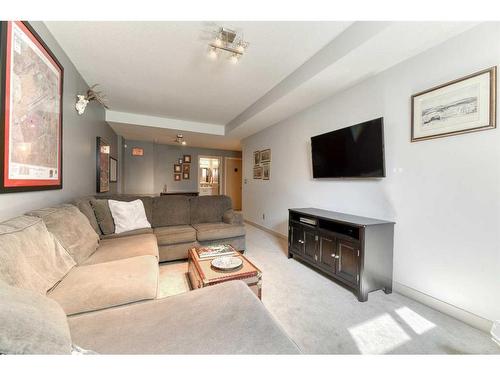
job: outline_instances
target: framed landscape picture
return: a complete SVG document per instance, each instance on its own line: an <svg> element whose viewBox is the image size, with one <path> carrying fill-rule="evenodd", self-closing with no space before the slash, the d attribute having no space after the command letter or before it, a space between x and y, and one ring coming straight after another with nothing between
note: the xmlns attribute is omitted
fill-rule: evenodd
<svg viewBox="0 0 500 375"><path fill-rule="evenodd" d="M191 155L183 155L183 163L191 163Z"/></svg>
<svg viewBox="0 0 500 375"><path fill-rule="evenodd" d="M132 149L132 156L144 156L144 150L143 148L135 147L133 148Z"/></svg>
<svg viewBox="0 0 500 375"><path fill-rule="evenodd" d="M41 38L27 22L15 21L0 22L0 65L1 69L0 106L0 153L3 159L0 163L0 193L57 189L62 189L62 106L64 69L55 56Z"/></svg>
<svg viewBox="0 0 500 375"><path fill-rule="evenodd" d="M174 181L181 181L181 174L179 173L174 173Z"/></svg>
<svg viewBox="0 0 500 375"><path fill-rule="evenodd" d="M267 150L262 150L260 153L260 162L263 163L267 163L271 161L271 150L269 149L265 149Z"/></svg>
<svg viewBox="0 0 500 375"><path fill-rule="evenodd" d="M190 173L190 164L184 163L182 165L182 169L183 173Z"/></svg>
<svg viewBox="0 0 500 375"><path fill-rule="evenodd" d="M188 172L183 172L183 179L185 180L189 180L190 178L190 173Z"/></svg>
<svg viewBox="0 0 500 375"><path fill-rule="evenodd" d="M180 164L174 164L174 173L181 173L182 171L182 165Z"/></svg>
<svg viewBox="0 0 500 375"><path fill-rule="evenodd" d="M263 167L259 166L258 167L254 167L253 172L253 178L256 179L262 179L263 169Z"/></svg>
<svg viewBox="0 0 500 375"><path fill-rule="evenodd" d="M411 135L411 142L495 128L496 124L496 67L487 69L416 94L411 97L412 112Z"/></svg>
<svg viewBox="0 0 500 375"><path fill-rule="evenodd" d="M266 163L262 165L262 179L265 180L270 180L270 163Z"/></svg>
<svg viewBox="0 0 500 375"><path fill-rule="evenodd" d="M96 188L97 193L109 192L110 182L110 154L111 148L109 144L103 139L101 137L97 137L96 158L97 163Z"/></svg>
<svg viewBox="0 0 500 375"><path fill-rule="evenodd" d="M254 151L254 166L258 166L260 163L260 158L261 154L260 151Z"/></svg>

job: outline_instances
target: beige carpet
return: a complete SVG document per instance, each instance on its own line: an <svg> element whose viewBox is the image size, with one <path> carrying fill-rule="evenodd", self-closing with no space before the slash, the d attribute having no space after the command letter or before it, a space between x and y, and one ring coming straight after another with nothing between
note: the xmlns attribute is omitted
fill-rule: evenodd
<svg viewBox="0 0 500 375"><path fill-rule="evenodd" d="M177 262L169 262L160 264L160 277L159 288L159 298L162 298L170 296L187 292L190 290L189 280L187 276L187 262L183 261Z"/></svg>
<svg viewBox="0 0 500 375"><path fill-rule="evenodd" d="M313 354L400 354L500 354L500 347L493 343L488 334L471 327L455 319L396 293L389 295L379 292L370 293L368 302L359 303L353 293L297 261L286 257L287 242L252 226L247 225L247 255L263 272L263 303L288 334L297 344L304 353ZM189 291L189 283L186 276L187 262L175 262L161 265L160 272L160 292L162 296L168 296Z"/></svg>

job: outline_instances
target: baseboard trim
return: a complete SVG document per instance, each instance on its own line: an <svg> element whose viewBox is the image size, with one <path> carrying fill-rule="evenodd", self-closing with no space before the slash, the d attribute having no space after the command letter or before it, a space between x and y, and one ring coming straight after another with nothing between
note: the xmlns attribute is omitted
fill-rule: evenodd
<svg viewBox="0 0 500 375"><path fill-rule="evenodd" d="M273 235L285 240L288 240L288 237L278 232L272 230L268 228L253 222L248 220L244 220L244 222L249 224L255 227Z"/></svg>
<svg viewBox="0 0 500 375"><path fill-rule="evenodd" d="M412 299L463 322L473 327L488 333L490 333L493 323L493 322L487 319L438 299L400 283L393 281L393 291Z"/></svg>
<svg viewBox="0 0 500 375"><path fill-rule="evenodd" d="M434 309L452 317L484 332L490 333L493 325L493 322L487 319L438 299L403 284L393 281L393 291L419 302ZM288 237L280 233L248 220L243 220L247 223L255 227L284 240L288 240Z"/></svg>

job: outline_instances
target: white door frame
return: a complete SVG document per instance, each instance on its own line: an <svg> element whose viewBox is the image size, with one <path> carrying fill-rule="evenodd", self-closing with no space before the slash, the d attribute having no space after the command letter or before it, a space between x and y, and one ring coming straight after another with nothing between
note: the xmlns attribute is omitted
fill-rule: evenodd
<svg viewBox="0 0 500 375"><path fill-rule="evenodd" d="M221 182L220 184L222 178L221 173L220 163L222 162L223 158L222 156L216 155L198 155L198 161L197 180L197 188L199 192L200 185L199 176L200 162L200 158L219 159L219 182L218 186L219 190L219 195L221 195L221 187L222 189ZM224 177L223 175L225 183L225 174ZM225 169L223 172L225 173ZM225 190L225 185L224 188Z"/></svg>

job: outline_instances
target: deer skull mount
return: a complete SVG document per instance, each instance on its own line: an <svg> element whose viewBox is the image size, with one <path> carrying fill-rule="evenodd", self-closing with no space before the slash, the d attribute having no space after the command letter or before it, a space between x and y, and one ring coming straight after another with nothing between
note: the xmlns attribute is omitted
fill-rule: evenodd
<svg viewBox="0 0 500 375"><path fill-rule="evenodd" d="M88 103L92 101L95 101L107 109L109 108L107 104L107 100L106 96L100 91L93 90L99 85L95 84L88 89L86 95L77 95L77 101L75 105L78 115L82 115L84 112Z"/></svg>

